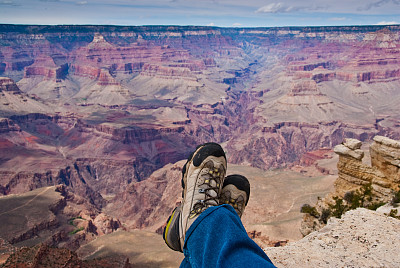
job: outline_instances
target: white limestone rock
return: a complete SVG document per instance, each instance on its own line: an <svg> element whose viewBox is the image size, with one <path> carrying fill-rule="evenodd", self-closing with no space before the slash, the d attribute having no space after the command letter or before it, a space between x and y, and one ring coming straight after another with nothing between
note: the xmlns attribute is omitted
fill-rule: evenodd
<svg viewBox="0 0 400 268"><path fill-rule="evenodd" d="M353 150L346 146L342 144L341 144L334 147L334 152L337 154L344 156L349 156L358 160L362 160L363 156L364 158L364 153L363 151L359 149Z"/></svg>
<svg viewBox="0 0 400 268"><path fill-rule="evenodd" d="M347 147L352 150L360 149L362 145L362 142L356 139L348 138L345 139L343 144Z"/></svg>
<svg viewBox="0 0 400 268"><path fill-rule="evenodd" d="M397 210L397 212L396 216L400 216L400 204L394 204L394 206L388 203L378 208L376 211L382 214L390 215L391 210Z"/></svg>
<svg viewBox="0 0 400 268"><path fill-rule="evenodd" d="M279 248L266 248L265 251L272 261L278 267L293 267L297 268L306 267L400 267L400 254L397 253L400 246L400 220L386 216L378 212L360 208L348 212L340 219L329 220L328 224L320 230L312 233L300 240Z"/></svg>
<svg viewBox="0 0 400 268"><path fill-rule="evenodd" d="M393 148L400 149L400 141L394 140L391 139L383 136L376 136L372 139L376 142Z"/></svg>

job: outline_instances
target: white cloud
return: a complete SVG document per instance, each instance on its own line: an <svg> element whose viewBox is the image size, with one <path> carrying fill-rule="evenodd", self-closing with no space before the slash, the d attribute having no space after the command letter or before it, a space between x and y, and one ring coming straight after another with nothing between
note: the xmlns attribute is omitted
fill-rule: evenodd
<svg viewBox="0 0 400 268"><path fill-rule="evenodd" d="M232 26L234 27L238 27L243 25L240 23L233 23Z"/></svg>
<svg viewBox="0 0 400 268"><path fill-rule="evenodd" d="M212 22L208 24L206 25L208 26L214 26L216 25Z"/></svg>
<svg viewBox="0 0 400 268"><path fill-rule="evenodd" d="M85 1L80 1L75 3L78 5L85 5L89 2Z"/></svg>
<svg viewBox="0 0 400 268"><path fill-rule="evenodd" d="M335 21L343 21L348 19L345 17L332 17L334 18L330 18L330 20Z"/></svg>
<svg viewBox="0 0 400 268"><path fill-rule="evenodd" d="M5 1L0 1L0 5L14 6L18 6L19 5L10 0L3 0Z"/></svg>
<svg viewBox="0 0 400 268"><path fill-rule="evenodd" d="M255 12L258 13L272 13L285 12L287 8L288 7L281 3L271 3L271 4L261 7Z"/></svg>
<svg viewBox="0 0 400 268"><path fill-rule="evenodd" d="M393 21L389 22L385 21L380 21L382 22L379 22L375 25L387 25L400 24L399 22Z"/></svg>
<svg viewBox="0 0 400 268"><path fill-rule="evenodd" d="M373 1L373 2L366 5L358 8L359 11L366 11L375 9L393 3L391 4L396 5L394 6L400 5L400 0L380 0L376 1Z"/></svg>
<svg viewBox="0 0 400 268"><path fill-rule="evenodd" d="M297 11L305 9L304 7L294 6L289 6L280 2L278 3L274 3L261 7L257 10L256 9L256 13L284 13Z"/></svg>

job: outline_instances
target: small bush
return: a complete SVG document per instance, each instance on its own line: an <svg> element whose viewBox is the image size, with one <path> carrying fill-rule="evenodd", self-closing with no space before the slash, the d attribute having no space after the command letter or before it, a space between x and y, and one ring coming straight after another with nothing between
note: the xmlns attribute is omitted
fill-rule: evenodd
<svg viewBox="0 0 400 268"><path fill-rule="evenodd" d="M331 210L329 209L323 209L321 214L320 219L324 224L327 224L327 222L329 218L331 215Z"/></svg>
<svg viewBox="0 0 400 268"><path fill-rule="evenodd" d="M335 200L335 204L333 205L329 205L329 206L331 210L331 215L337 218L341 218L341 215L348 210L348 207L344 204L343 199L340 198L336 196L336 197L332 198Z"/></svg>
<svg viewBox="0 0 400 268"><path fill-rule="evenodd" d="M339 218L347 211L355 209L359 207L363 207L371 210L375 210L386 203L382 202L383 201L373 202L374 197L372 183L364 184L359 190L347 192L342 199L338 196L333 197L334 204L330 204L328 209L323 209L320 215L315 207L305 204L301 207L301 213L307 213L314 217L319 219L320 222L326 224L328 220L331 216ZM399 190L393 193L394 194L391 203L392 205L400 203L400 185ZM400 217L396 216L397 212L397 209L395 209L390 212L389 216L400 219Z"/></svg>
<svg viewBox="0 0 400 268"><path fill-rule="evenodd" d="M397 219L400 219L400 216L397 216L398 210L396 209L391 209L390 214L389 212L389 216Z"/></svg>
<svg viewBox="0 0 400 268"><path fill-rule="evenodd" d="M392 206L393 205L397 203L400 203L400 187L399 185L399 190L396 192L395 192L393 197L391 201Z"/></svg>
<svg viewBox="0 0 400 268"><path fill-rule="evenodd" d="M303 204L300 211L302 213L307 213L316 218L320 217L319 216L319 214L315 207L313 207L308 204Z"/></svg>
<svg viewBox="0 0 400 268"><path fill-rule="evenodd" d="M350 201L351 203L354 197L354 191L350 191L352 192L346 192L343 198L345 201L350 203Z"/></svg>
<svg viewBox="0 0 400 268"><path fill-rule="evenodd" d="M386 204L385 202L379 202L375 203L372 203L368 206L366 207L371 210L375 210L382 206Z"/></svg>

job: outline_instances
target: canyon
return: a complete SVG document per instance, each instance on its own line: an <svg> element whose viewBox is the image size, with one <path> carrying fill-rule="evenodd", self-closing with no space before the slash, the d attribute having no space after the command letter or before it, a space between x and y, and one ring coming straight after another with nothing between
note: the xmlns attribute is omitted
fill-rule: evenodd
<svg viewBox="0 0 400 268"><path fill-rule="evenodd" d="M199 144L210 141L219 142L225 150L232 171L248 173L258 200L250 201L248 213L243 220L247 229L262 246L280 244L300 239L300 202L310 203L334 189L335 165L322 165L336 159L331 151L348 137L370 144L377 135L400 140L400 26L285 27L281 28L227 28L192 26L75 26L2 25L0 27L0 195L0 199L24 194L47 187L62 187L66 206L51 217L57 220L50 229L65 232L64 219L81 217L95 226L98 231L85 226L85 235L78 239L67 236L52 244L75 250L111 232L140 230L160 234L168 214L179 201L181 168L190 152ZM272 202L265 196L266 184L271 184L283 202L266 209L263 204ZM313 189L287 187L291 183ZM347 178L338 166L341 182ZM5 239L10 243L14 243L14 237ZM285 200L289 192L294 199Z"/></svg>

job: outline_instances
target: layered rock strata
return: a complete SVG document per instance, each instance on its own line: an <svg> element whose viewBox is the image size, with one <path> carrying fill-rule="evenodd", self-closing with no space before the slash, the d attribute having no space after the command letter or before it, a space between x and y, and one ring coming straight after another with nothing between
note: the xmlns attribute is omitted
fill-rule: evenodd
<svg viewBox="0 0 400 268"><path fill-rule="evenodd" d="M121 256L108 257L104 258L85 261L79 258L76 253L64 248L52 248L45 244L41 244L31 248L27 247L20 249L14 253L3 263L2 267L25 267L29 268L40 267L52 267L56 268L63 267L82 267L89 268L94 267L125 268L134 267L129 262L128 258Z"/></svg>
<svg viewBox="0 0 400 268"><path fill-rule="evenodd" d="M117 219L104 215L87 200L71 192L63 185L57 185L48 187L40 188L21 194L17 194L0 197L0 202L1 206L0 217L3 227L0 232L0 237L17 246L31 245L39 242L43 242L49 245L66 247L72 250L76 250L81 244L92 240L98 236L110 233L122 227L121 222Z"/></svg>
<svg viewBox="0 0 400 268"><path fill-rule="evenodd" d="M184 160L173 164L169 164L153 173L149 178L141 182L134 182L129 185L125 191L115 197L105 209L106 213L118 218L127 223L129 228L140 229L144 229L161 233L166 220L170 213L181 200L180 195L182 189L180 183L182 175L182 168L186 161Z"/></svg>
<svg viewBox="0 0 400 268"><path fill-rule="evenodd" d="M160 203L159 215L167 215L171 207L151 194L153 190L160 195L169 188L167 179L148 178L150 174L162 166L184 159L197 144L210 141L222 142L230 162L258 167L264 169L285 167L296 161L307 166L319 157L319 148L331 149L347 136L368 142L377 134L400 139L398 114L399 92L398 66L399 58L399 26L262 28L254 29L202 27L155 26L143 27L87 26L32 26L0 25L0 74L14 79L23 93L18 91L10 81L0 92L0 135L0 194L18 193L40 187L62 183L79 198L88 200L99 209L109 201L120 204L129 203L124 209L136 215L122 215L132 227L159 230L158 217L147 209ZM374 186L379 192L385 181L377 177ZM128 199L132 196L144 203L142 207ZM343 183L349 174L342 173ZM356 151L346 149L348 155Z"/></svg>
<svg viewBox="0 0 400 268"><path fill-rule="evenodd" d="M398 190L398 186L400 181L399 165L400 157L400 142L381 136L375 136L373 144L370 146L371 162L371 166L363 163L362 160L364 153L361 149L361 142L353 139L346 139L344 143L334 148L335 153L339 154L338 171L339 176L335 183L335 196L344 196L345 193L356 189L363 185L371 183L374 196L381 201L386 202L390 201L393 191Z"/></svg>
<svg viewBox="0 0 400 268"><path fill-rule="evenodd" d="M7 77L0 77L0 92L4 91L9 92L21 93L21 91L18 87L13 80Z"/></svg>
<svg viewBox="0 0 400 268"><path fill-rule="evenodd" d="M337 164L338 172L338 177L334 183L335 191L329 194L324 198L319 200L315 208L318 215L323 215L323 210L327 210L338 204L336 198L345 199L349 193L354 193L364 187L371 187L368 200L364 200L369 204L379 204L391 202L395 192L400 190L399 186L400 178L399 172L400 150L400 142L381 136L375 136L373 144L370 147L371 165L363 163L364 152L361 148L362 142L358 140L349 138L344 140L342 144L335 146L334 152L339 155L339 160ZM315 215L305 214L303 220L300 231L304 236L315 230L319 229L324 225L323 221ZM350 200L343 202L351 202Z"/></svg>

